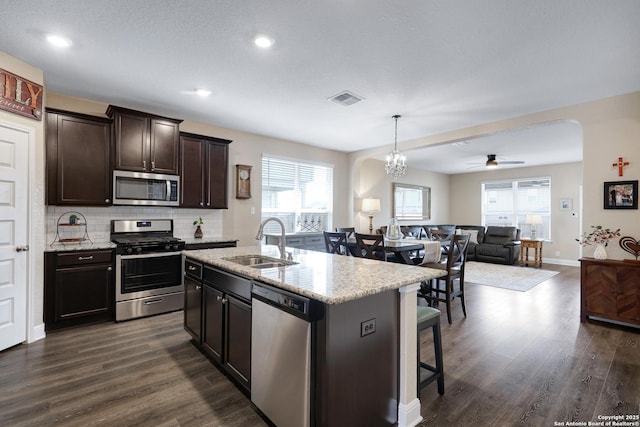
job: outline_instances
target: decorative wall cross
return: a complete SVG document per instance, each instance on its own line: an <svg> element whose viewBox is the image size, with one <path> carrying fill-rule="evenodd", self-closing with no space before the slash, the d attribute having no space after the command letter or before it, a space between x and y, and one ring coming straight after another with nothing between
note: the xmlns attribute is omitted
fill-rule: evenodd
<svg viewBox="0 0 640 427"><path fill-rule="evenodd" d="M619 176L623 176L623 169L624 167L629 165L629 162L624 162L622 157L619 157L617 163L613 163L612 166L614 167L618 167L618 170Z"/></svg>

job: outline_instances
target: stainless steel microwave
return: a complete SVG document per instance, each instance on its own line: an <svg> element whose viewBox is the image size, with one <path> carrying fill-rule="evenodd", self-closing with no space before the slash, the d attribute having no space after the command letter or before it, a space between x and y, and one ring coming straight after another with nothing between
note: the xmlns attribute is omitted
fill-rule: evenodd
<svg viewBox="0 0 640 427"><path fill-rule="evenodd" d="M179 206L179 200L180 177L176 175L158 174L113 170L113 205L141 205L164 206Z"/></svg>

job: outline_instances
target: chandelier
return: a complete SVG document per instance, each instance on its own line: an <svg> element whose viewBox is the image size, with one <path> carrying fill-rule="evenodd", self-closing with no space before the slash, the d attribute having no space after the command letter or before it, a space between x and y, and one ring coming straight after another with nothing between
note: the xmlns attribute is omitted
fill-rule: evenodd
<svg viewBox="0 0 640 427"><path fill-rule="evenodd" d="M401 115L395 115L391 117L395 120L395 141L394 150L390 154L386 156L386 163L385 167L386 173L391 175L395 181L400 176L405 174L407 169L406 163L406 157L399 152L397 148L397 122Z"/></svg>

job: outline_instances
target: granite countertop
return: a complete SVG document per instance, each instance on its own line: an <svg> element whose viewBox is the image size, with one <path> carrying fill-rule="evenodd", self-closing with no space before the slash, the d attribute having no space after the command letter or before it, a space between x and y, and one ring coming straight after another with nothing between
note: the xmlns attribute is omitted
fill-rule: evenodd
<svg viewBox="0 0 640 427"><path fill-rule="evenodd" d="M442 276L445 272L429 268L326 253L290 248L286 249L293 254L293 261L299 263L283 267L258 269L228 261L223 258L252 254L258 254L279 258L278 247L271 245L264 245L187 251L183 252L189 258L287 290L330 304L338 304Z"/></svg>
<svg viewBox="0 0 640 427"><path fill-rule="evenodd" d="M45 247L45 252L53 252L74 251L95 250L108 249L112 249L116 247L115 243L109 242L93 242L86 240L87 241L76 243L61 243L57 242L52 244Z"/></svg>
<svg viewBox="0 0 640 427"><path fill-rule="evenodd" d="M216 237L218 238L204 236L201 238L196 238L192 236L188 237L183 237L177 236L182 240L184 240L187 245L191 244L208 243L216 243L237 242L239 239L228 238Z"/></svg>

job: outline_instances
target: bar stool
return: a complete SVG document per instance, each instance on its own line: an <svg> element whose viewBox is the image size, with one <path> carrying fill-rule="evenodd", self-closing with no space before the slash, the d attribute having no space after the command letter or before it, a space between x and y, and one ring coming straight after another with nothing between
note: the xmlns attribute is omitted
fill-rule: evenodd
<svg viewBox="0 0 640 427"><path fill-rule="evenodd" d="M444 395L444 379L442 350L440 320L440 310L431 307L421 306L417 306L417 333L418 349L417 353L418 365L418 396L422 389L432 382L437 380L438 388L438 394ZM420 360L420 336L421 332L431 326L433 333L435 356L435 367Z"/></svg>

